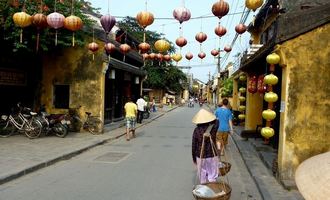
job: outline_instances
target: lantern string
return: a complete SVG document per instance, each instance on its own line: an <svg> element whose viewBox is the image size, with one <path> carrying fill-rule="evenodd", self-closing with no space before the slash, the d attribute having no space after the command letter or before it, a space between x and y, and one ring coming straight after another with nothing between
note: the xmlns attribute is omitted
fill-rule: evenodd
<svg viewBox="0 0 330 200"><path fill-rule="evenodd" d="M56 12L57 0L55 0L54 3L54 12Z"/></svg>
<svg viewBox="0 0 330 200"><path fill-rule="evenodd" d="M26 8L26 0L24 0L23 7L22 6L22 11L25 12Z"/></svg>
<svg viewBox="0 0 330 200"><path fill-rule="evenodd" d="M110 0L108 0L108 14L110 14Z"/></svg>
<svg viewBox="0 0 330 200"><path fill-rule="evenodd" d="M183 0L181 2L182 6L185 6L185 1Z"/></svg>
<svg viewBox="0 0 330 200"><path fill-rule="evenodd" d="M43 13L43 1L41 0L40 3L40 13Z"/></svg>
<svg viewBox="0 0 330 200"><path fill-rule="evenodd" d="M93 41L94 43L94 26L92 30Z"/></svg>
<svg viewBox="0 0 330 200"><path fill-rule="evenodd" d="M73 15L74 8L73 4L74 6L74 0L72 0L71 3L71 15Z"/></svg>
<svg viewBox="0 0 330 200"><path fill-rule="evenodd" d="M147 11L147 0L145 2L145 11Z"/></svg>
<svg viewBox="0 0 330 200"><path fill-rule="evenodd" d="M39 41L40 33L38 29L37 33L37 37L36 46L36 52L38 52L39 46Z"/></svg>
<svg viewBox="0 0 330 200"><path fill-rule="evenodd" d="M55 31L55 46L57 46L57 28Z"/></svg>

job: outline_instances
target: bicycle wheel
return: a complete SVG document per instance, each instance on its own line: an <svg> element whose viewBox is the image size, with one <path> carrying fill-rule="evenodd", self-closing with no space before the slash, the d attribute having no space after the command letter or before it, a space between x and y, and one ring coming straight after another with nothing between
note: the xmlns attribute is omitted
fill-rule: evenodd
<svg viewBox="0 0 330 200"><path fill-rule="evenodd" d="M58 123L54 125L53 130L56 136L63 138L68 134L68 130L67 126L60 123Z"/></svg>
<svg viewBox="0 0 330 200"><path fill-rule="evenodd" d="M86 125L86 127L90 133L94 134L94 135L103 133L103 124L102 120L98 119L100 118L93 117L89 117L87 121L86 122L87 127Z"/></svg>
<svg viewBox="0 0 330 200"><path fill-rule="evenodd" d="M16 130L16 127L11 123L9 122L11 121L4 120L0 120L0 137L8 137L12 135Z"/></svg>
<svg viewBox="0 0 330 200"><path fill-rule="evenodd" d="M42 127L42 123L37 119L33 118L29 123L31 124L26 124L24 128L24 132L28 138L33 139L37 138L41 135Z"/></svg>

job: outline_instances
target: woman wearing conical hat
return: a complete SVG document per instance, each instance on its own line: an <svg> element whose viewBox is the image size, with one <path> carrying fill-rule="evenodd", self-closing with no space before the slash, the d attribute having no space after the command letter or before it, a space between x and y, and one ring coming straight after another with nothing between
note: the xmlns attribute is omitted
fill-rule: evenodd
<svg viewBox="0 0 330 200"><path fill-rule="evenodd" d="M193 117L192 122L196 124L196 128L194 130L192 138L192 158L194 163L197 167L197 175L201 183L211 182L215 182L218 175L218 162L219 162L215 146L216 142L216 134L218 127L218 122L214 114L204 109L202 109ZM204 139L204 146L203 143L203 137Z"/></svg>

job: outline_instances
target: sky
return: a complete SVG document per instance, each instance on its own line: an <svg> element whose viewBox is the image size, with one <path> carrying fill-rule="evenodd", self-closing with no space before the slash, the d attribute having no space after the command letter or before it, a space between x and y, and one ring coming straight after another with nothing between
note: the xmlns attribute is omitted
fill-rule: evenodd
<svg viewBox="0 0 330 200"><path fill-rule="evenodd" d="M178 64L178 66L190 66L190 69L181 69L186 73L192 73L194 77L206 83L210 77L217 74L217 61L210 53L214 48L218 49L220 44L220 50L226 45L230 45L236 33L234 28L239 22L242 16L242 13L245 7L245 0L226 0L229 4L229 13L225 16L221 18L220 22L222 26L226 27L227 31L226 35L222 36L220 40L218 36L213 32L220 20L211 13L212 5L218 0L129 0L89 0L93 7L97 8L101 8L99 12L103 15L108 14L108 9L110 15L115 16L117 21L121 21L122 17L128 16L135 17L140 11L144 11L147 4L147 10L153 14L155 18L153 24L147 27L147 30L163 33L168 40L175 44L175 40L180 36L179 23L173 16L173 10L183 5L191 11L191 19L183 23L182 28L183 32L182 35L187 39L188 44L182 48L181 53L183 58ZM227 63L235 59L234 55L247 49L249 46L250 33L246 32L239 36L234 45L227 59L223 59L221 63L221 68L225 67ZM208 38L200 48L200 43L195 40L195 35L201 31L207 34ZM185 57L186 52L191 52L195 57L189 62ZM251 12L245 23L246 26L251 22L255 13ZM207 56L202 60L197 56L201 49ZM181 50L176 45L178 54ZM221 52L221 57L225 55L226 52Z"/></svg>

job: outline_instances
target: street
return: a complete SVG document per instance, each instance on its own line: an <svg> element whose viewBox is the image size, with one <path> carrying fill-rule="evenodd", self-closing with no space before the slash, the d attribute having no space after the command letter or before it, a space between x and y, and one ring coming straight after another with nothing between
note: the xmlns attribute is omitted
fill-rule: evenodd
<svg viewBox="0 0 330 200"><path fill-rule="evenodd" d="M200 107L191 108L185 107L180 107L137 129L137 137L129 141L122 137L91 149L69 160L59 162L55 164L7 183L0 186L1 195L0 199L8 200L51 199L72 200L77 199L81 200L88 199L102 200L106 199L121 200L125 199L146 200L152 199L175 200L193 199L191 191L196 180L195 167L192 162L191 153L191 136L194 126L190 120ZM261 199L258 189L250 176L234 143L231 138L226 157L233 166L227 176L229 184L232 188L231 200L254 199Z"/></svg>

